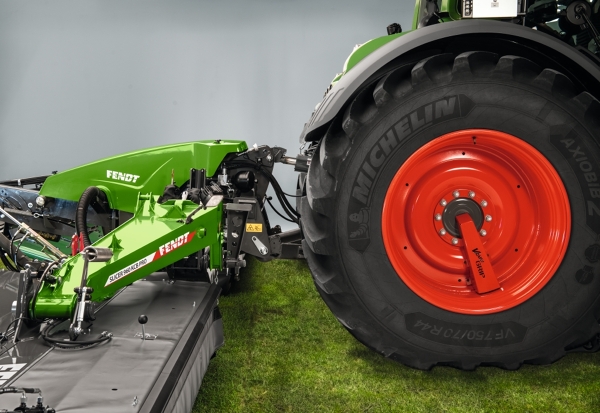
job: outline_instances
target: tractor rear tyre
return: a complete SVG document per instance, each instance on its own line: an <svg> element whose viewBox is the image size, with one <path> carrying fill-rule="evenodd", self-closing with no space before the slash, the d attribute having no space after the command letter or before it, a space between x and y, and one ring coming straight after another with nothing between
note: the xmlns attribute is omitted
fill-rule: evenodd
<svg viewBox="0 0 600 413"><path fill-rule="evenodd" d="M303 248L319 293L342 325L363 344L389 358L421 370L438 365L448 365L467 370L486 364L514 370L524 363L548 364L587 342L600 332L598 321L600 314L600 145L600 103L558 71L541 67L522 57L474 51L460 54L443 54L400 66L364 88L332 123L316 149L305 182L306 194L299 202L304 239ZM456 216L467 213L473 221L485 253L470 261ZM475 285L479 263L488 260L501 288L486 292Z"/></svg>

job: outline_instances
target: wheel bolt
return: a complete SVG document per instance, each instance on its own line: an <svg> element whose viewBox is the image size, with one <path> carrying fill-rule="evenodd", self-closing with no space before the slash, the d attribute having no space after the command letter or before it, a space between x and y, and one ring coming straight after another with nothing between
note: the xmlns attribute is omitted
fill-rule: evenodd
<svg viewBox="0 0 600 413"><path fill-rule="evenodd" d="M439 234L442 236L445 236L447 232L444 228L443 228L439 230Z"/></svg>
<svg viewBox="0 0 600 413"><path fill-rule="evenodd" d="M475 193L474 191L470 191L468 195L469 195L470 198L474 198L476 194Z"/></svg>
<svg viewBox="0 0 600 413"><path fill-rule="evenodd" d="M492 216L490 215L486 215L485 220L488 222L492 221Z"/></svg>
<svg viewBox="0 0 600 413"><path fill-rule="evenodd" d="M460 194L458 190L456 190L453 192L453 196L456 198L458 198Z"/></svg>
<svg viewBox="0 0 600 413"><path fill-rule="evenodd" d="M456 238L452 238L451 242L452 242L453 245L457 245L458 243L458 239Z"/></svg>
<svg viewBox="0 0 600 413"><path fill-rule="evenodd" d="M442 215L438 213L439 214L435 214L435 220L437 221L441 221L442 219Z"/></svg>
<svg viewBox="0 0 600 413"><path fill-rule="evenodd" d="M487 235L487 231L483 229L481 231L480 229L480 234L481 236L485 236Z"/></svg>
<svg viewBox="0 0 600 413"><path fill-rule="evenodd" d="M440 205L444 207L447 205L447 201L444 199L443 198L440 202Z"/></svg>
<svg viewBox="0 0 600 413"><path fill-rule="evenodd" d="M488 204L486 200L482 200L481 202L481 206L485 208L485 206L486 208Z"/></svg>

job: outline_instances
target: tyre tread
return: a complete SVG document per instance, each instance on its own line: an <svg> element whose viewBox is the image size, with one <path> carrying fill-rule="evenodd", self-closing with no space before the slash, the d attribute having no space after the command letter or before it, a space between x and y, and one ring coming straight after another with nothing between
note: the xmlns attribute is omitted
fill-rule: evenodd
<svg viewBox="0 0 600 413"><path fill-rule="evenodd" d="M544 69L530 60L519 56L508 55L500 56L491 52L474 51L455 55L447 53L427 57L412 65L400 65L361 91L350 103L343 114L335 119L319 144L308 174L307 195L300 202L301 222L305 238L303 244L317 290L342 325L363 344L388 358L421 370L428 370L437 365L448 365L464 370L472 370L481 365L489 365L515 371L523 364L551 364L566 355L565 349L553 350L534 359L525 359L521 356L510 357L506 359L483 361L476 357L465 357L447 360L448 355L432 360L426 355L417 356L408 351L405 355L390 343L369 335L369 330L377 327L362 324L352 315L359 310L344 280L345 274L333 264L337 233L334 221L334 200L340 189L339 173L359 131L382 110L414 94L435 86L474 77L480 78L501 79L527 85L564 100L577 107L583 118L600 128L600 102L588 92L579 92L571 80L563 74L551 69ZM592 337L599 332L595 320L589 328L579 328L579 334Z"/></svg>

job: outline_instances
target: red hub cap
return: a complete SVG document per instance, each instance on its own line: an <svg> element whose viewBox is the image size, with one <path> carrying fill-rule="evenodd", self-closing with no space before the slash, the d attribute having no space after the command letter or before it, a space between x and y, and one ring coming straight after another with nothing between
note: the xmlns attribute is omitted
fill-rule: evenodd
<svg viewBox="0 0 600 413"><path fill-rule="evenodd" d="M409 288L427 302L449 311L466 314L489 314L509 309L531 298L551 279L564 257L570 236L571 220L569 202L563 183L554 168L542 154L526 142L506 133L487 130L465 130L447 134L428 143L412 154L395 175L385 197L382 218L382 235L387 254L396 272ZM481 248L501 288L477 290L472 268L477 262L473 259L482 259ZM469 238L464 238L457 219L459 215L473 222ZM479 245L477 258L469 257L467 245Z"/></svg>

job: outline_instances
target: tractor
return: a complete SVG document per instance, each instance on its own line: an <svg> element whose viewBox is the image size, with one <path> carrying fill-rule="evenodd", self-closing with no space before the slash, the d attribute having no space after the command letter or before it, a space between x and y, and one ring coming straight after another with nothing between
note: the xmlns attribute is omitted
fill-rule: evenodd
<svg viewBox="0 0 600 413"><path fill-rule="evenodd" d="M15 339L29 325L68 323L68 339L53 338L50 327L40 333L49 345L70 348L97 347L113 338L108 334L87 338L85 325L99 316L96 309L124 288L156 271L165 271L172 283L180 280L215 284L224 292L238 279L249 255L261 260L304 257L308 262L317 291L339 321L357 340L383 356L423 371L440 364L468 370L487 365L513 370L524 364L551 364L570 352L600 349L600 0L417 0L411 31L391 23L386 35L356 46L304 126L299 154L289 157L285 148L253 145L234 140L206 140L135 151L46 176L5 181L0 184L0 218L4 223L0 246L7 273L18 274L18 293L6 339ZM276 180L275 164L287 165L299 173L296 194L286 194ZM298 227L285 232L269 223L265 204ZM280 205L273 205L266 191L270 185Z"/></svg>

